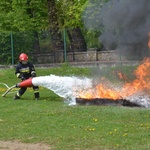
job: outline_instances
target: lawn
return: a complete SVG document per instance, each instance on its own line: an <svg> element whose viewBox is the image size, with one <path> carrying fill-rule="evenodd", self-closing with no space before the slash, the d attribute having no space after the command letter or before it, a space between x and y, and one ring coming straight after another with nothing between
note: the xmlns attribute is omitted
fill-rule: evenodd
<svg viewBox="0 0 150 150"><path fill-rule="evenodd" d="M40 97L41 97L39 101L34 100L33 93L32 89L30 87L27 91L19 101L13 100L14 93L10 93L4 97L0 97L1 104L0 107L0 141L19 141L23 143L44 143L49 145L50 149L59 150L92 150L150 150L150 112L149 108L144 108L116 106L83 106L79 105L71 106L64 102L63 98L60 97L50 90L40 86ZM68 76L72 75L77 76L94 76L94 69L85 68L75 68L66 65L56 68L46 68L48 69L37 68L37 76L43 76L51 74L62 76ZM18 80L14 74L14 69L0 69L0 83L6 83L9 87L21 81ZM1 96L7 89L3 84L0 84L0 92ZM123 71L130 75L134 68L128 67L123 70ZM107 76L109 74L106 70L103 72L107 72ZM110 79L114 81L114 79Z"/></svg>

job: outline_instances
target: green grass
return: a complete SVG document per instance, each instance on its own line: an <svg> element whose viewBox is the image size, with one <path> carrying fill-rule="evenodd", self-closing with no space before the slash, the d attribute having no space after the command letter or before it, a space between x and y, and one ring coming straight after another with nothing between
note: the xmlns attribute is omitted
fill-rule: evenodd
<svg viewBox="0 0 150 150"><path fill-rule="evenodd" d="M74 149L87 150L150 150L150 110L145 108L137 108L110 106L69 106L65 103L64 103L63 99L51 91L42 87L40 87L41 100L37 101L33 100L33 91L29 88L25 94L23 95L22 99L18 101L12 100L15 93L9 94L5 97L0 97L1 104L0 107L0 141L17 140L27 143L38 143L40 142L49 144L52 149L59 150L72 150ZM38 76L45 75L53 74L58 75L93 76L93 75L88 68L75 68L68 66L63 66L58 68L41 69L37 68L37 72ZM20 81L16 78L14 74L14 69L0 69L0 82L3 82L11 86ZM0 84L0 94L2 95L6 89L5 85ZM128 67L123 70L129 73L134 68Z"/></svg>

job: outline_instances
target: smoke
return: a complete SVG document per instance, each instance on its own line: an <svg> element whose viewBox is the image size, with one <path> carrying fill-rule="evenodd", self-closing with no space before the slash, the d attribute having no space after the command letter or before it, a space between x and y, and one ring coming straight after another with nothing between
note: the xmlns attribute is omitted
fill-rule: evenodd
<svg viewBox="0 0 150 150"><path fill-rule="evenodd" d="M86 9L83 16L85 26L88 28L92 28L96 30L100 30L102 34L100 35L99 40L104 46L107 49L117 49L127 53L128 52L133 54L136 55L145 57L148 53L148 34L150 31L150 0L109 0L108 2L104 2L104 0L94 1L95 0L90 0L89 5Z"/></svg>

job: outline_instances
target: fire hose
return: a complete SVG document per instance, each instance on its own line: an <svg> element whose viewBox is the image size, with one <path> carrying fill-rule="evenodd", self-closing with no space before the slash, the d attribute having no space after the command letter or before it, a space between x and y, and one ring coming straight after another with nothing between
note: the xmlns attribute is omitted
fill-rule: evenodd
<svg viewBox="0 0 150 150"><path fill-rule="evenodd" d="M7 93L9 93L12 89L16 87L16 85L12 85L14 86L9 87L4 94L1 95L4 97L5 97Z"/></svg>
<svg viewBox="0 0 150 150"><path fill-rule="evenodd" d="M10 87L6 84L4 82L3 84L8 88L4 94L1 95L4 97L14 88L27 87L32 87L33 86L32 82L32 78L28 78L30 79L25 80Z"/></svg>

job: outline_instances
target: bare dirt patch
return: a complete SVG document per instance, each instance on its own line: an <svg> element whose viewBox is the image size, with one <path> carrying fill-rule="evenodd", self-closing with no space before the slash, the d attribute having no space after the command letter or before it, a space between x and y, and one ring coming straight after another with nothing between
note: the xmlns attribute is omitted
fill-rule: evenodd
<svg viewBox="0 0 150 150"><path fill-rule="evenodd" d="M30 144L32 143L22 143L18 141L0 141L0 150L50 150L51 149L50 146L42 143Z"/></svg>

